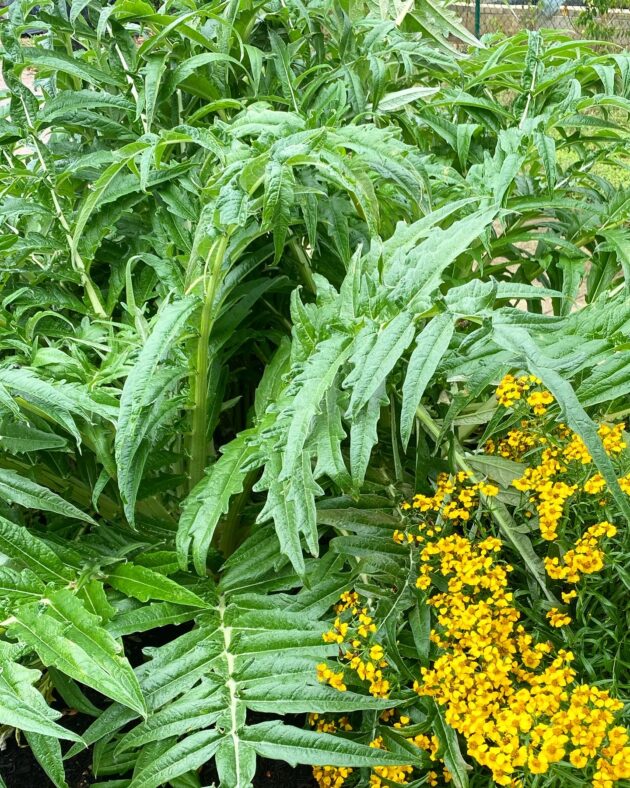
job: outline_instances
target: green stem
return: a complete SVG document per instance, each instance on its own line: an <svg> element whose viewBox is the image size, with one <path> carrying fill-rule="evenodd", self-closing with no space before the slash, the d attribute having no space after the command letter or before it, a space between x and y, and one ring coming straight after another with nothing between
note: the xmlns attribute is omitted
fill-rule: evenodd
<svg viewBox="0 0 630 788"><path fill-rule="evenodd" d="M207 446L209 383L208 376L210 364L209 349L210 335L216 318L215 305L215 298L220 279L223 261L228 242L228 236L222 236L212 246L208 255L208 262L210 274L206 284L200 322L199 337L197 343L195 364L191 380L191 389L193 404L190 450L189 483L190 490L203 476L207 459Z"/></svg>

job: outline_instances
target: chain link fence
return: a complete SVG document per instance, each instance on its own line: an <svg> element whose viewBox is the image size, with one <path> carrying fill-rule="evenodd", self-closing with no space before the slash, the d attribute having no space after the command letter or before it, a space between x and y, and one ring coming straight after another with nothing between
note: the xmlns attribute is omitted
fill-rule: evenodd
<svg viewBox="0 0 630 788"><path fill-rule="evenodd" d="M610 8L603 12L594 10L591 0L525 0L457 0L449 7L461 17L467 28L478 35L500 32L510 35L526 29L556 29L564 31L575 37L610 41L624 48L630 48L630 0L613 0Z"/></svg>

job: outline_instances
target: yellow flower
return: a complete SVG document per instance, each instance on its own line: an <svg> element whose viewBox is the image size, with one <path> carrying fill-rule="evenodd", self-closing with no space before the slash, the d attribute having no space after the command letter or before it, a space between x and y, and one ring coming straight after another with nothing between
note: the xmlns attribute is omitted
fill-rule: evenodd
<svg viewBox="0 0 630 788"><path fill-rule="evenodd" d="M547 407L554 402L554 399L550 392L544 390L533 392L527 397L527 402L533 410L536 415L543 415L547 412Z"/></svg>
<svg viewBox="0 0 630 788"><path fill-rule="evenodd" d="M369 653L370 659L377 662L383 658L384 654L383 647L379 644L374 644L370 649Z"/></svg>
<svg viewBox="0 0 630 788"><path fill-rule="evenodd" d="M583 768L588 764L588 759L584 752L578 748L574 750L570 753L569 758L571 764L577 768Z"/></svg>
<svg viewBox="0 0 630 788"><path fill-rule="evenodd" d="M556 608L553 608L547 612L546 616L552 626L558 628L570 624L572 620L570 616L562 613Z"/></svg>
<svg viewBox="0 0 630 788"><path fill-rule="evenodd" d="M537 756L533 754L528 757L527 765L529 769L532 774L543 774L547 772L549 767L548 761L541 755Z"/></svg>

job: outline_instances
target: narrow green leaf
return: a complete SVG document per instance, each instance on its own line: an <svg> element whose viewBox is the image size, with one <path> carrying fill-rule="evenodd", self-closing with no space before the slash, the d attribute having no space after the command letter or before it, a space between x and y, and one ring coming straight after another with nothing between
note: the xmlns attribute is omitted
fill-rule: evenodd
<svg viewBox="0 0 630 788"><path fill-rule="evenodd" d="M54 737L31 732L25 732L26 738L33 754L52 782L58 788L68 788L66 780L62 757L61 746L58 739Z"/></svg>
<svg viewBox="0 0 630 788"><path fill-rule="evenodd" d="M17 663L3 660L0 663L0 723L46 737L62 738L77 742L83 741L79 735L59 725L55 720L61 718L61 713L49 707L41 693L32 685L42 677L40 671L26 668Z"/></svg>
<svg viewBox="0 0 630 788"><path fill-rule="evenodd" d="M165 357L182 332L188 317L197 304L197 300L192 297L186 297L163 307L158 314L148 338L141 349L134 365L125 382L121 396L117 430L115 442L115 456L118 473L118 483L127 518L132 525L135 519L135 501L146 456L140 453L141 445L146 438L149 423L145 417L148 403L146 398L161 360Z"/></svg>
<svg viewBox="0 0 630 788"><path fill-rule="evenodd" d="M265 169L262 223L262 230L273 232L275 255L275 263L279 261L282 254L290 223L291 208L294 201L294 187L295 181L291 167L272 158Z"/></svg>
<svg viewBox="0 0 630 788"><path fill-rule="evenodd" d="M457 736L454 730L443 721L441 708L435 703L436 715L434 718L434 722L436 733L440 741L442 752L440 753L446 767L451 774L454 788L468 788L469 784L468 776L467 772L471 767L465 762L461 752Z"/></svg>
<svg viewBox="0 0 630 788"><path fill-rule="evenodd" d="M108 584L127 595L146 603L150 598L183 605L203 608L208 604L203 599L171 579L149 568L129 563L117 565L108 575Z"/></svg>
<svg viewBox="0 0 630 788"><path fill-rule="evenodd" d="M277 721L272 721L245 727L241 735L243 741L252 745L260 756L273 759L284 760L291 764L302 763L314 765L326 765L333 763L340 766L359 767L372 767L377 765L400 764L400 756L392 753L329 734L303 730Z"/></svg>
<svg viewBox="0 0 630 788"><path fill-rule="evenodd" d="M357 370L358 374L353 382L349 413L354 416L362 409L384 381L412 340L414 335L413 315L408 312L403 311L381 328L375 343L361 368Z"/></svg>
<svg viewBox="0 0 630 788"><path fill-rule="evenodd" d="M48 489L24 477L13 471L5 469L0 469L0 498L27 508L35 509L52 512L56 514L94 524L94 520L90 516Z"/></svg>
<svg viewBox="0 0 630 788"><path fill-rule="evenodd" d="M223 736L217 731L213 729L207 731L200 731L188 736L170 747L163 753L146 765L134 772L129 788L158 788L174 778L182 775L189 771L200 768L203 764L210 760L215 753Z"/></svg>
<svg viewBox="0 0 630 788"><path fill-rule="evenodd" d="M450 313L445 312L432 319L418 335L416 339L416 346L410 358L402 389L402 404L400 416L400 430L403 448L406 449L411 435L417 407L441 360L447 349L454 331L454 318Z"/></svg>

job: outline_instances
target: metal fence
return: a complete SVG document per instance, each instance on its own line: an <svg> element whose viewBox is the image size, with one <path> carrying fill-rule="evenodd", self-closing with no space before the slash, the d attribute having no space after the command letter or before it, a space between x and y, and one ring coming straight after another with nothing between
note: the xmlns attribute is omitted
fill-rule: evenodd
<svg viewBox="0 0 630 788"><path fill-rule="evenodd" d="M498 32L513 34L524 29L539 29L552 28L565 31L576 37L594 38L613 42L625 48L630 47L630 0L616 0L605 14L594 14L590 5L581 0L456 0L450 7L463 19L467 28L479 35Z"/></svg>

